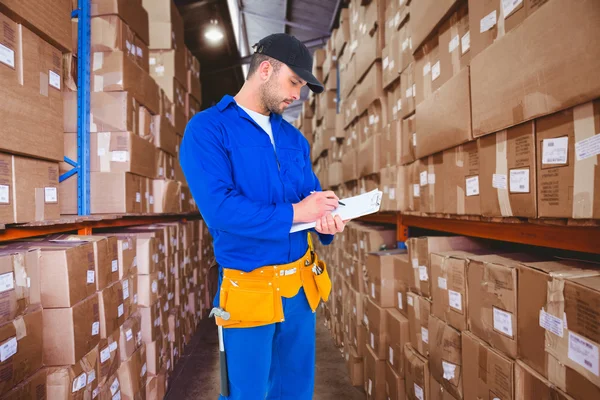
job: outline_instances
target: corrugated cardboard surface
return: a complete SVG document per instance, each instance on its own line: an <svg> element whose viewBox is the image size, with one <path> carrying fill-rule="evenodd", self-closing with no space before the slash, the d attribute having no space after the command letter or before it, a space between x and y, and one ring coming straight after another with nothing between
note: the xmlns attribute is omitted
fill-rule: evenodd
<svg viewBox="0 0 600 400"><path fill-rule="evenodd" d="M445 0L441 2L433 0L422 0L412 3L410 9L413 33L412 34L412 40L415 51L419 48L424 41L434 32L439 25L441 21L445 19L451 12L458 0Z"/></svg>
<svg viewBox="0 0 600 400"><path fill-rule="evenodd" d="M595 101L536 120L537 169L538 185L537 193L539 217L588 218L600 218L600 173L597 165L600 160L600 156L594 144L598 142L600 127L600 101Z"/></svg>
<svg viewBox="0 0 600 400"><path fill-rule="evenodd" d="M507 217L511 216L537 218L537 186L535 162L535 130L533 121L531 121L479 139L481 207L482 215L497 217L503 216Z"/></svg>
<svg viewBox="0 0 600 400"><path fill-rule="evenodd" d="M400 117L405 118L414 112L416 107L416 103L415 99L416 95L415 70L415 63L411 62L401 74L400 82L401 82L400 90L401 92L401 104Z"/></svg>
<svg viewBox="0 0 600 400"><path fill-rule="evenodd" d="M149 51L147 45L135 35L134 31L127 25L123 21L119 16L113 15L107 16L95 17L91 19L91 52L101 52L120 51L124 52L142 68L149 73Z"/></svg>
<svg viewBox="0 0 600 400"><path fill-rule="evenodd" d="M430 379L431 400L458 400L447 391L442 385L435 380L432 375Z"/></svg>
<svg viewBox="0 0 600 400"><path fill-rule="evenodd" d="M524 400L533 398L543 400L573 400L573 398L563 392L537 373L522 361L518 360L515 366L515 400Z"/></svg>
<svg viewBox="0 0 600 400"><path fill-rule="evenodd" d="M390 365L386 365L386 390L387 398L392 399L404 399L406 390L405 383L404 374L397 374L395 370L390 367ZM403 356L401 359L403 364Z"/></svg>
<svg viewBox="0 0 600 400"><path fill-rule="evenodd" d="M4 355L4 360L0 365L0 370L4 378L0 384L0 393L5 394L17 384L31 375L40 368L42 367L42 310L38 307L37 309L16 319L11 323L4 324L0 329L0 340L8 347L14 344L13 351L7 351Z"/></svg>
<svg viewBox="0 0 600 400"><path fill-rule="evenodd" d="M444 212L448 214L463 215L480 215L480 184L479 180L480 166L480 159L477 142L470 142L468 143L443 152L444 156L445 184L444 188L445 200Z"/></svg>
<svg viewBox="0 0 600 400"><path fill-rule="evenodd" d="M125 320L123 298L122 288L123 287L116 283L109 286L102 291L98 292L100 308L100 324L101 338L105 338L119 328Z"/></svg>
<svg viewBox="0 0 600 400"><path fill-rule="evenodd" d="M135 352L129 360L122 362L117 373L119 378L120 385L119 389L123 398L135 398L144 388L147 376L147 369L145 345L143 343L140 348Z"/></svg>
<svg viewBox="0 0 600 400"><path fill-rule="evenodd" d="M128 173L91 172L91 210L93 214L112 213L137 213L141 212L140 176Z"/></svg>
<svg viewBox="0 0 600 400"><path fill-rule="evenodd" d="M381 307L386 308L394 307L396 300L397 287L396 286L396 272L394 268L394 256L398 254L404 254L405 250L394 250L371 253L366 256L366 282L369 296L375 303Z"/></svg>
<svg viewBox="0 0 600 400"><path fill-rule="evenodd" d="M411 263L407 253L394 256L394 267L396 275L398 289L395 307L406 317L408 316L407 292L409 292L411 283L414 275L413 274Z"/></svg>
<svg viewBox="0 0 600 400"><path fill-rule="evenodd" d="M431 375L436 381L440 382L445 389L456 398L463 398L463 377L462 362L461 339L461 333L433 315L429 319L429 329L431 340L430 345L429 364Z"/></svg>
<svg viewBox="0 0 600 400"><path fill-rule="evenodd" d="M8 248L0 250L0 276L4 278L12 277L13 283L4 288L2 296L0 300L0 306L3 312L0 318L0 323L6 323L25 313L29 310L34 309L41 304L40 279L39 250L28 251Z"/></svg>
<svg viewBox="0 0 600 400"><path fill-rule="evenodd" d="M38 0L3 0L0 9L3 12L8 12L12 18L17 20L36 32L36 34L43 36L45 40L49 41L65 52L72 52L71 29L71 0L57 0L50 2L41 2Z"/></svg>
<svg viewBox="0 0 600 400"><path fill-rule="evenodd" d="M459 9L452 14L442 25L439 30L440 60L440 73L438 87L440 87L463 68L470 64L471 56L470 46L467 42L471 35L469 23L469 10L466 2L459 2Z"/></svg>
<svg viewBox="0 0 600 400"><path fill-rule="evenodd" d="M439 153L429 156L421 163L421 167L419 171L419 181L421 196L421 211L429 213L443 213L445 200L444 193L445 178L443 160L443 153Z"/></svg>
<svg viewBox="0 0 600 400"><path fill-rule="evenodd" d="M491 133L528 120L589 101L600 96L600 85L595 73L600 66L600 25L595 23L600 17L600 11L594 2L586 1L573 3L567 0L550 1L534 13L521 24L472 60L471 66L473 130L475 136ZM550 76L558 78L538 80L538 76ZM582 43L582 46L573 46L573 43ZM514 57L521 53L524 57Z"/></svg>
<svg viewBox="0 0 600 400"><path fill-rule="evenodd" d="M416 143L416 115L413 114L409 117L402 120L402 124L400 136L400 153L399 158L400 164L404 165L409 164L415 161L415 157L416 149L415 145Z"/></svg>
<svg viewBox="0 0 600 400"><path fill-rule="evenodd" d="M365 359L365 377L364 388L367 394L367 399L375 399L373 400L385 399L386 389L386 376L385 372L386 364L384 360L379 359L375 353L368 347Z"/></svg>
<svg viewBox="0 0 600 400"><path fill-rule="evenodd" d="M120 356L119 337L120 333L118 330L111 334L108 338L100 340L98 347L100 356L99 359L99 381L101 386L104 386L106 382L110 380L110 377L116 373L120 365Z"/></svg>
<svg viewBox="0 0 600 400"><path fill-rule="evenodd" d="M71 365L77 362L97 345L100 339L99 323L99 306L97 293L92 295L71 308L43 309L43 361L45 366Z"/></svg>
<svg viewBox="0 0 600 400"><path fill-rule="evenodd" d="M19 384L6 394L6 399L32 399L41 393L46 397L47 391L47 369L40 369L28 379Z"/></svg>
<svg viewBox="0 0 600 400"><path fill-rule="evenodd" d="M472 139L469 76L469 68L464 68L441 88L433 93L416 107L417 124L416 129L416 157L419 158L439 152L468 141ZM416 69L417 76L421 76L418 68Z"/></svg>
<svg viewBox="0 0 600 400"><path fill-rule="evenodd" d="M515 364L516 363L487 345L470 332L466 331L462 333L462 354L464 386L464 399L491 398L498 398L510 400L514 400L514 372Z"/></svg>
<svg viewBox="0 0 600 400"><path fill-rule="evenodd" d="M356 89L357 115L362 115L372 103L378 99L384 98L382 79L382 65L380 61L376 61L370 68Z"/></svg>
<svg viewBox="0 0 600 400"><path fill-rule="evenodd" d="M405 344L405 366L406 394L408 399L413 400L421 399L426 400L430 400L430 373L427 359L419 354L410 344Z"/></svg>
<svg viewBox="0 0 600 400"><path fill-rule="evenodd" d="M134 99L130 92L92 92L90 102L90 132L98 132L111 131L118 132L129 131L138 133L138 108ZM77 132L77 92L63 92L64 100L64 110L65 114L64 123L64 132ZM71 159L75 160L77 156L70 156L67 154Z"/></svg>
<svg viewBox="0 0 600 400"><path fill-rule="evenodd" d="M410 340L412 347L422 355L426 357L429 355L429 319L431 306L431 302L423 297L417 295L411 292L407 293L408 313L410 332Z"/></svg>
<svg viewBox="0 0 600 400"><path fill-rule="evenodd" d="M99 382L97 375L99 360L99 351L97 346L74 365L70 366L56 367L51 367L46 370L47 376L46 385L47 383L47 392L48 398L52 398L73 399L91 397L93 392L97 389Z"/></svg>
<svg viewBox="0 0 600 400"><path fill-rule="evenodd" d="M184 49L177 50L150 50L150 75L158 81L157 78L170 77L175 77L182 86L187 86L187 72L185 62L186 62Z"/></svg>
<svg viewBox="0 0 600 400"><path fill-rule="evenodd" d="M149 30L148 13L139 2L124 0L91 0L90 10L91 16L112 15L118 15L142 40L147 46L149 43Z"/></svg>
<svg viewBox="0 0 600 400"><path fill-rule="evenodd" d="M392 367L393 371L403 378L404 376L404 346L406 343L410 343L409 332L409 320L405 317L396 309L388 309L386 316L387 321L386 323L388 343L388 348L387 363Z"/></svg>
<svg viewBox="0 0 600 400"><path fill-rule="evenodd" d="M367 318L368 324L367 326L368 330L367 347L372 350L377 357L382 360L385 361L388 355L387 335L387 325L386 327L387 319L385 309L379 306L369 299L366 304L366 309L365 314Z"/></svg>
<svg viewBox="0 0 600 400"><path fill-rule="evenodd" d="M0 153L0 222L6 224L15 223L15 216L13 210L12 192L15 190L14 185L12 169L12 156L8 154Z"/></svg>
<svg viewBox="0 0 600 400"><path fill-rule="evenodd" d="M412 94L415 96L415 104L418 105L425 100L430 98L433 92L439 87L436 80L433 79L434 65L439 66L439 54L441 50L439 47L439 39L437 35L429 39L415 54L415 63L414 76L416 87L416 93Z"/></svg>

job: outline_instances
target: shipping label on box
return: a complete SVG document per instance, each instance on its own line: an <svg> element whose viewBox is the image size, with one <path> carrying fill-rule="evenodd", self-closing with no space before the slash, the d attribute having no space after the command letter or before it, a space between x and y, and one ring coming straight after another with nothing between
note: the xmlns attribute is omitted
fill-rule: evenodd
<svg viewBox="0 0 600 400"><path fill-rule="evenodd" d="M405 355L405 367L406 393L408 398L413 399L426 400L430 398L430 388L429 384L430 378L430 373L428 360L416 351L411 344L406 344L404 349Z"/></svg>
<svg viewBox="0 0 600 400"><path fill-rule="evenodd" d="M431 338L429 360L429 366L432 377L437 381L452 395L456 398L463 398L463 376L462 363L461 332L451 327L441 320L434 316L429 317L429 330Z"/></svg>

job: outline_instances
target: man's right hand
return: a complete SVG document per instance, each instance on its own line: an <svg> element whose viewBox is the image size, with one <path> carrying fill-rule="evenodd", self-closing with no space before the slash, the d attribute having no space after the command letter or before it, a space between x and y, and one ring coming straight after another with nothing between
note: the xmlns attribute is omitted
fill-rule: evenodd
<svg viewBox="0 0 600 400"><path fill-rule="evenodd" d="M333 191L325 191L323 192L314 192L299 203L293 204L294 214L293 222L295 223L314 222L324 216L335 210L338 206L339 199Z"/></svg>

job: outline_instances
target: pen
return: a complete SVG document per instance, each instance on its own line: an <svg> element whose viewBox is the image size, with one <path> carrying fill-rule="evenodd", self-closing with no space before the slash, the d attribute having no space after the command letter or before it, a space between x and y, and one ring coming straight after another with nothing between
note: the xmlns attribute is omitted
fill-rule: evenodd
<svg viewBox="0 0 600 400"><path fill-rule="evenodd" d="M338 204L342 206L346 206L345 204L340 201L338 201ZM312 194L316 192L317 191L311 191L310 193Z"/></svg>

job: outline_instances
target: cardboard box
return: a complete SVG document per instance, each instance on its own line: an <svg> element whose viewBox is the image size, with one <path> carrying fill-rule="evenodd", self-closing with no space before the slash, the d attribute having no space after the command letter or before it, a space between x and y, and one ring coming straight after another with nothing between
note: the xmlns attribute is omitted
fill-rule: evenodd
<svg viewBox="0 0 600 400"><path fill-rule="evenodd" d="M432 400L458 400L453 396L438 382L431 375L430 380L430 395Z"/></svg>
<svg viewBox="0 0 600 400"><path fill-rule="evenodd" d="M12 169L12 156L4 153L0 153L0 221L5 224L15 223L15 218L13 206L11 199L11 187L14 187L14 183Z"/></svg>
<svg viewBox="0 0 600 400"><path fill-rule="evenodd" d="M388 350L387 361L392 370L400 376L404 378L404 346L406 343L410 343L409 324L409 320L396 309L388 309L386 316L386 327L387 331L386 335L388 340Z"/></svg>
<svg viewBox="0 0 600 400"><path fill-rule="evenodd" d="M461 333L434 316L429 317L429 331L431 335L429 362L431 377L441 384L452 396L459 399L463 399L463 379L462 362L461 339Z"/></svg>
<svg viewBox="0 0 600 400"><path fill-rule="evenodd" d="M7 323L0 327L0 339L3 344L3 356L0 365L0 370L6 377L0 385L0 393L4 394L42 367L42 310L38 307L37 309L25 314L24 316L18 317L11 323Z"/></svg>
<svg viewBox="0 0 600 400"><path fill-rule="evenodd" d="M51 2L41 2L38 0L3 0L0 10L7 13L11 19L23 24L47 41L64 52L68 52L72 51L72 45L71 4L70 0L59 0Z"/></svg>
<svg viewBox="0 0 600 400"><path fill-rule="evenodd" d="M396 273L394 266L394 259L395 255L406 253L404 250L391 250L372 253L368 254L366 258L366 275L365 280L370 298L373 302L381 307L386 308L394 307L397 300Z"/></svg>
<svg viewBox="0 0 600 400"><path fill-rule="evenodd" d="M407 172L407 177L409 201L408 210L413 211L420 211L421 198L420 189L420 174L419 172L422 164L421 160L417 160L411 164L406 166Z"/></svg>
<svg viewBox="0 0 600 400"><path fill-rule="evenodd" d="M74 364L90 351L99 343L100 336L99 296L94 294L70 308L43 309L43 361L45 366L69 365Z"/></svg>
<svg viewBox="0 0 600 400"><path fill-rule="evenodd" d="M438 283L431 280L432 273L430 259L430 254L441 251L460 250L476 250L481 248L481 244L470 238L457 236L451 237L415 237L408 239L407 245L408 247L408 254L412 264L414 278L411 284L411 291L425 297L431 297L432 287Z"/></svg>
<svg viewBox="0 0 600 400"><path fill-rule="evenodd" d="M351 52L345 52L342 57L343 57L340 61L340 91L341 99L349 99L351 94L354 90L358 81L356 73L356 59Z"/></svg>
<svg viewBox="0 0 600 400"><path fill-rule="evenodd" d="M160 339L161 335L161 319L160 312L161 308L160 306L160 302L156 302L149 307L140 307L139 310L141 317L141 325L142 339L144 343L149 344Z"/></svg>
<svg viewBox="0 0 600 400"><path fill-rule="evenodd" d="M106 16L95 17L91 19L91 52L102 52L121 51L125 53L143 69L149 73L149 51L147 45L141 40L137 39L133 30L117 15L108 15Z"/></svg>
<svg viewBox="0 0 600 400"><path fill-rule="evenodd" d="M458 74L460 70L470 65L471 55L470 49L469 10L467 2L459 2L457 10L451 14L449 18L442 23L439 30L440 62L440 74L436 82L439 80L438 87L442 87L449 79Z"/></svg>
<svg viewBox="0 0 600 400"><path fill-rule="evenodd" d="M368 331L367 347L372 350L379 359L386 361L388 355L387 332L387 328L386 324L387 320L385 309L380 307L369 299L366 304L366 309L365 313Z"/></svg>
<svg viewBox="0 0 600 400"><path fill-rule="evenodd" d="M121 364L117 373L119 378L120 385L119 389L123 398L132 399L139 395L143 390L147 376L147 368L145 346L143 343L139 349L135 352L129 360L121 362Z"/></svg>
<svg viewBox="0 0 600 400"><path fill-rule="evenodd" d="M8 49L6 61L0 65L0 95L4 100L0 109L0 117L4 123L0 129L0 149L8 152L32 156L55 161L62 161L63 157L62 143L63 131L63 110L61 86L63 69L62 64L62 53L26 28L19 26L9 19L0 15L5 30L0 38ZM30 112L33 106L37 112Z"/></svg>
<svg viewBox="0 0 600 400"><path fill-rule="evenodd" d="M494 397L510 400L514 399L514 374L515 362L490 347L470 332L464 331L462 334L462 350L463 372L464 383L463 387L465 400Z"/></svg>
<svg viewBox="0 0 600 400"><path fill-rule="evenodd" d="M36 309L41 303L39 250L28 251L16 249L7 248L0 250L0 277L6 281L6 286L3 287L2 296L0 300L0 306L2 310L5 310L0 318L0 323L6 323L18 317L23 315L29 310Z"/></svg>
<svg viewBox="0 0 600 400"><path fill-rule="evenodd" d="M359 357L356 352L350 345L345 355L351 385L355 387L364 387L364 374L365 370L363 357Z"/></svg>
<svg viewBox="0 0 600 400"><path fill-rule="evenodd" d="M34 374L32 376L16 386L3 397L8 400L31 399L35 399L40 394L46 397L47 391L47 369L41 368Z"/></svg>
<svg viewBox="0 0 600 400"><path fill-rule="evenodd" d="M445 183L443 191L446 195L444 213L448 214L463 215L481 215L479 172L480 174L480 158L477 142L470 142L443 152L445 176Z"/></svg>
<svg viewBox="0 0 600 400"><path fill-rule="evenodd" d="M411 5L410 9L412 28L412 40L415 51L431 36L437 34L437 29L440 25L442 21L446 19L452 12L456 8L457 0L445 0L441 2L433 0L416 1Z"/></svg>
<svg viewBox="0 0 600 400"><path fill-rule="evenodd" d="M481 196L480 200L482 215L494 217L516 217L537 218L536 179L536 170L533 166L536 161L535 129L533 121L531 121L479 139L480 165L480 184Z"/></svg>
<svg viewBox="0 0 600 400"><path fill-rule="evenodd" d="M386 367L386 390L387 398L392 399L405 399L406 393L405 380L403 375L397 374L395 370L388 364ZM402 365L404 362L404 355L401 359Z"/></svg>
<svg viewBox="0 0 600 400"><path fill-rule="evenodd" d="M74 365L70 366L52 367L44 369L46 376L46 393L50 398L73 399L91 397L93 392L97 391L99 382L97 378L97 373L99 362L99 353L97 346Z"/></svg>
<svg viewBox="0 0 600 400"><path fill-rule="evenodd" d="M397 66L397 61L396 61L399 56L400 48L399 37L397 33L393 33L391 37L389 43L386 39L386 47L383 48L382 52L383 80L383 84L384 88L387 88L394 82L399 78L399 70Z"/></svg>
<svg viewBox="0 0 600 400"><path fill-rule="evenodd" d="M159 340L145 345L146 347L146 360L148 373L150 376L159 374L162 367L162 351L163 353L162 341Z"/></svg>
<svg viewBox="0 0 600 400"><path fill-rule="evenodd" d="M361 9L361 14L358 39L358 44L356 52L356 76L359 81L363 77L374 62L381 59L384 42L385 1L382 0L373 1Z"/></svg>
<svg viewBox="0 0 600 400"><path fill-rule="evenodd" d="M376 353L371 350L371 348L367 348L367 352L365 358L364 388L367 394L367 399L382 400L386 398L386 365L385 361L378 358Z"/></svg>
<svg viewBox="0 0 600 400"><path fill-rule="evenodd" d="M415 63L411 62L405 70L401 74L400 82L401 84L400 88L401 96L401 110L399 111L400 117L405 118L411 114L415 112L416 107L416 103L415 98L417 89L415 81Z"/></svg>
<svg viewBox="0 0 600 400"><path fill-rule="evenodd" d="M141 307L150 307L151 305L156 303L159 298L164 292L164 281L158 279L158 272L153 273L148 275L138 275L138 302Z"/></svg>
<svg viewBox="0 0 600 400"><path fill-rule="evenodd" d="M408 18L400 27L398 33L398 43L400 44L400 48L398 54L397 65L398 69L401 73L405 71L410 64L414 61L413 51L412 36L412 26L413 22ZM406 2L404 6L406 13L408 17L408 11L409 7Z"/></svg>
<svg viewBox="0 0 600 400"><path fill-rule="evenodd" d="M402 120L402 126L400 136L400 154L399 158L400 164L404 165L409 164L415 161L416 159L415 155L416 151L416 115L413 114L409 117Z"/></svg>
<svg viewBox="0 0 600 400"><path fill-rule="evenodd" d="M116 242L116 253L118 269L118 276L117 280L122 280L129 276L131 272L137 274L137 260L136 251L137 241L135 236L122 233L117 233L115 234L111 233L110 235ZM115 252L115 245L112 245L113 253ZM111 270L113 263L111 260Z"/></svg>
<svg viewBox="0 0 600 400"><path fill-rule="evenodd" d="M444 186L445 179L444 174L443 153L439 153L429 156L421 162L421 167L419 172L421 199L421 211L427 213L443 213L445 200L444 193Z"/></svg>
<svg viewBox="0 0 600 400"><path fill-rule="evenodd" d="M172 90L168 87L163 86L163 77L174 78L183 86L187 86L187 74L185 49L180 49L176 50L150 50L150 73L151 75L167 93L172 93ZM168 82L165 78L164 83ZM174 101L172 97L170 101Z"/></svg>
<svg viewBox="0 0 600 400"><path fill-rule="evenodd" d="M430 373L427 359L418 353L410 344L405 344L405 365L406 395L407 399L414 400L421 399L426 400L430 400L430 389L429 385L430 379Z"/></svg>
<svg viewBox="0 0 600 400"><path fill-rule="evenodd" d="M408 254L404 253L405 254L399 254L394 256L394 268L396 276L397 296L395 306L403 316L408 317L408 313L407 294L410 290L410 286L414 275L413 274L412 266Z"/></svg>
<svg viewBox="0 0 600 400"><path fill-rule="evenodd" d="M100 340L98 347L100 356L99 361L98 375L100 386L104 386L106 382L110 380L111 376L116 374L121 363L121 358L120 354L121 350L119 345L120 337L120 331L116 330L106 338Z"/></svg>
<svg viewBox="0 0 600 400"><path fill-rule="evenodd" d="M181 193L181 187L176 181L166 180L153 180L153 187L155 199L153 210L154 213L181 213L181 203L180 199Z"/></svg>
<svg viewBox="0 0 600 400"><path fill-rule="evenodd" d="M377 61L370 68L356 89L357 115L360 115L364 113L370 105L378 99L384 98L382 78L382 67L381 62Z"/></svg>
<svg viewBox="0 0 600 400"><path fill-rule="evenodd" d="M137 213L141 212L140 176L128 173L110 172L91 172L91 210L92 214L114 213Z"/></svg>
<svg viewBox="0 0 600 400"><path fill-rule="evenodd" d="M90 94L90 132L121 132L130 131L140 135L138 127L138 119L139 107L136 101L130 92L94 92ZM77 92L64 92L64 132L77 132Z"/></svg>
<svg viewBox="0 0 600 400"><path fill-rule="evenodd" d="M98 293L100 309L100 332L101 338L106 338L121 326L125 321L122 286L114 283Z"/></svg>
<svg viewBox="0 0 600 400"><path fill-rule="evenodd" d="M415 64L414 77L417 91L414 93L415 99L415 104L418 105L425 100L430 98L432 94L439 86L437 81L441 72L439 59L440 57L439 39L437 35L427 41L415 54Z"/></svg>
<svg viewBox="0 0 600 400"><path fill-rule="evenodd" d="M143 0L142 3L144 8L147 10L150 22L152 26L150 39L151 48L162 49L181 49L185 48L184 41L184 24L183 19L173 1L147 0ZM152 31L162 31L165 26L171 28L166 33L166 38L172 38L172 44L170 40L164 40L155 44L155 35L152 34ZM163 46L160 46L163 42L165 42Z"/></svg>
<svg viewBox="0 0 600 400"><path fill-rule="evenodd" d="M381 168L381 152L380 154L381 146L381 134L377 134L365 140L367 141L360 145L358 157L358 171L359 177L367 176L379 172Z"/></svg>
<svg viewBox="0 0 600 400"><path fill-rule="evenodd" d="M186 93L186 114L185 114L189 121L193 116L194 116L201 111L201 103L194 98L191 93Z"/></svg>
<svg viewBox="0 0 600 400"><path fill-rule="evenodd" d="M90 12L92 17L110 15L116 15L120 17L135 33L146 45L150 44L150 38L148 18L148 14L139 2L133 2L125 0L91 0L91 5Z"/></svg>
<svg viewBox="0 0 600 400"><path fill-rule="evenodd" d="M18 223L59 219L60 211L58 187L58 163L16 156L9 157L3 156L12 171L12 178L9 183L2 188L2 203L11 205L11 216L6 220ZM5 177L5 182L9 181Z"/></svg>
<svg viewBox="0 0 600 400"><path fill-rule="evenodd" d="M152 114L158 114L160 110L159 105L159 86L151 76L128 57L126 53L118 51L107 53L103 53L99 52L93 53L92 92L103 92L128 91L137 99L139 103L149 109Z"/></svg>
<svg viewBox="0 0 600 400"><path fill-rule="evenodd" d="M418 103L416 109L416 158L421 158L459 145L472 139L471 120L469 78L469 68L463 68L457 75L450 79L444 86L433 93L423 101Z"/></svg>
<svg viewBox="0 0 600 400"><path fill-rule="evenodd" d="M515 365L515 400L524 400L534 398L542 400L573 400L573 398L563 392L544 378L523 362L518 359Z"/></svg>
<svg viewBox="0 0 600 400"><path fill-rule="evenodd" d="M599 157L598 152L595 148L600 127L598 120L600 113L600 101L596 100L565 111L542 118L536 121L537 165L537 179L538 213L539 217L570 218L600 218L600 185L598 181L599 174L596 167Z"/></svg>
<svg viewBox="0 0 600 400"><path fill-rule="evenodd" d="M476 136L498 131L517 124L589 101L600 96L600 82L590 82L580 77L593 76L600 65L600 47L588 39L599 37L600 26L594 22L598 20L600 11L590 3L584 2L573 6L566 0L548 2L512 31L472 60L471 67L473 131ZM535 77L559 75L561 79L539 80ZM571 45L574 43L586 43L583 47ZM522 53L527 55L521 58L512 55Z"/></svg>
<svg viewBox="0 0 600 400"><path fill-rule="evenodd" d="M408 311L408 315L410 331L410 340L412 347L421 354L426 357L429 355L429 319L431 306L431 302L427 299L408 291L407 295Z"/></svg>

